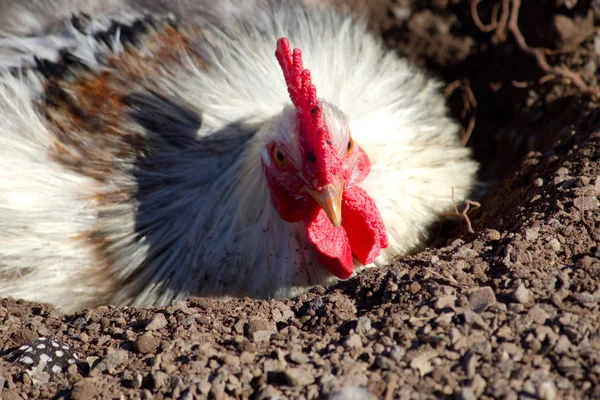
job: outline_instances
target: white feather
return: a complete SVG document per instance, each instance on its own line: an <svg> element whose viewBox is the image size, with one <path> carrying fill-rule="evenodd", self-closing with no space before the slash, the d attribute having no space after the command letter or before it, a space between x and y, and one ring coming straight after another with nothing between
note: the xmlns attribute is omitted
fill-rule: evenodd
<svg viewBox="0 0 600 400"><path fill-rule="evenodd" d="M52 161L48 155L48 148L52 145L53 136L46 126L32 103L42 90L41 83L35 76L29 74L16 79L4 74L0 81L0 192L0 294L63 305L68 298L76 299L80 306L86 304L95 297L95 290L84 281L77 285L71 284L89 261L90 253L71 237L95 222L97 215L90 209L89 198L95 183L81 175L74 174Z"/></svg>

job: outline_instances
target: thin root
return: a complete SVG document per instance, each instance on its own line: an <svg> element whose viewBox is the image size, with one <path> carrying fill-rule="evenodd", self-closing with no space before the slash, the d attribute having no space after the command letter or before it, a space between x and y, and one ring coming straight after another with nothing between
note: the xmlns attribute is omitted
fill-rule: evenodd
<svg viewBox="0 0 600 400"><path fill-rule="evenodd" d="M492 10L492 21L487 25L483 23L479 17L478 13L477 8L481 0L473 0L471 4L471 12L475 25L483 32L490 32L497 29L499 22L498 17L498 13L500 6L499 2L495 4Z"/></svg>
<svg viewBox="0 0 600 400"><path fill-rule="evenodd" d="M459 88L463 89L462 97L463 105L463 109L460 118L462 119L466 118L467 114L470 114L467 128L463 130L461 137L461 143L464 148L468 142L474 129L476 121L475 111L477 108L477 102L468 80L464 79L462 80L456 80L447 85L443 93L444 97L447 98L455 92Z"/></svg>
<svg viewBox="0 0 600 400"><path fill-rule="evenodd" d="M448 214L443 215L450 216L457 216L465 222L467 229L469 233L474 234L475 232L472 227L472 225L469 217L468 216L468 212L472 211L481 207L481 203L467 199L465 201L465 206L463 210L459 211L455 198L454 187L452 187L452 199L454 207L454 213Z"/></svg>

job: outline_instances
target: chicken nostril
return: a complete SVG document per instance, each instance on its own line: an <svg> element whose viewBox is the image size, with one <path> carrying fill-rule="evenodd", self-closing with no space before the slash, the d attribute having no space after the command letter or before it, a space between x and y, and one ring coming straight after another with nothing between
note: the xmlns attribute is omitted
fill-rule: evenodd
<svg viewBox="0 0 600 400"><path fill-rule="evenodd" d="M312 162L315 162L316 161L316 157L314 153L313 152L309 152L307 156L308 160Z"/></svg>

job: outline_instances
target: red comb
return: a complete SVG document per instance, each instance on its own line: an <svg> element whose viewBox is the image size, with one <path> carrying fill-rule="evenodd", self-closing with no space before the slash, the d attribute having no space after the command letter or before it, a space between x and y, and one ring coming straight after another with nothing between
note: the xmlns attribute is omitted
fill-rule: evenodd
<svg viewBox="0 0 600 400"><path fill-rule="evenodd" d="M287 86L290 98L295 107L300 124L304 129L304 134L311 133L316 134L325 126L316 93L316 89L311 80L310 70L303 68L302 55L301 51L298 49L291 50L289 42L286 38L280 38L277 43L276 57L282 69Z"/></svg>

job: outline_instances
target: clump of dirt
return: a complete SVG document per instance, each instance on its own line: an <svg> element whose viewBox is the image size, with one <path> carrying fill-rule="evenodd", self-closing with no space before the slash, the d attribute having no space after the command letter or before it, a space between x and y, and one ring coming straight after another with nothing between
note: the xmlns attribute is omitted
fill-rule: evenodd
<svg viewBox="0 0 600 400"><path fill-rule="evenodd" d="M5 399L42 398L216 398L328 398L332 399L403 398L537 398L541 399L600 398L600 115L594 94L600 39L594 30L600 15L600 3L593 1L565 1L522 2L517 21L525 46L508 22L519 1L399 0L387 3L387 12L372 17L389 44L449 82L446 93L452 108L465 127L465 140L485 166L481 176L494 184L483 199L481 208L471 215L474 235L463 229L461 236L411 257L404 257L388 268L369 270L330 289L318 288L294 300L277 301L189 299L169 306L145 309L101 307L66 316L49 306L8 299L0 300L0 353L5 354L38 337L52 335L70 345L84 362L52 375L28 371L20 364L0 360L0 398ZM534 46L544 46L545 64Z"/></svg>

